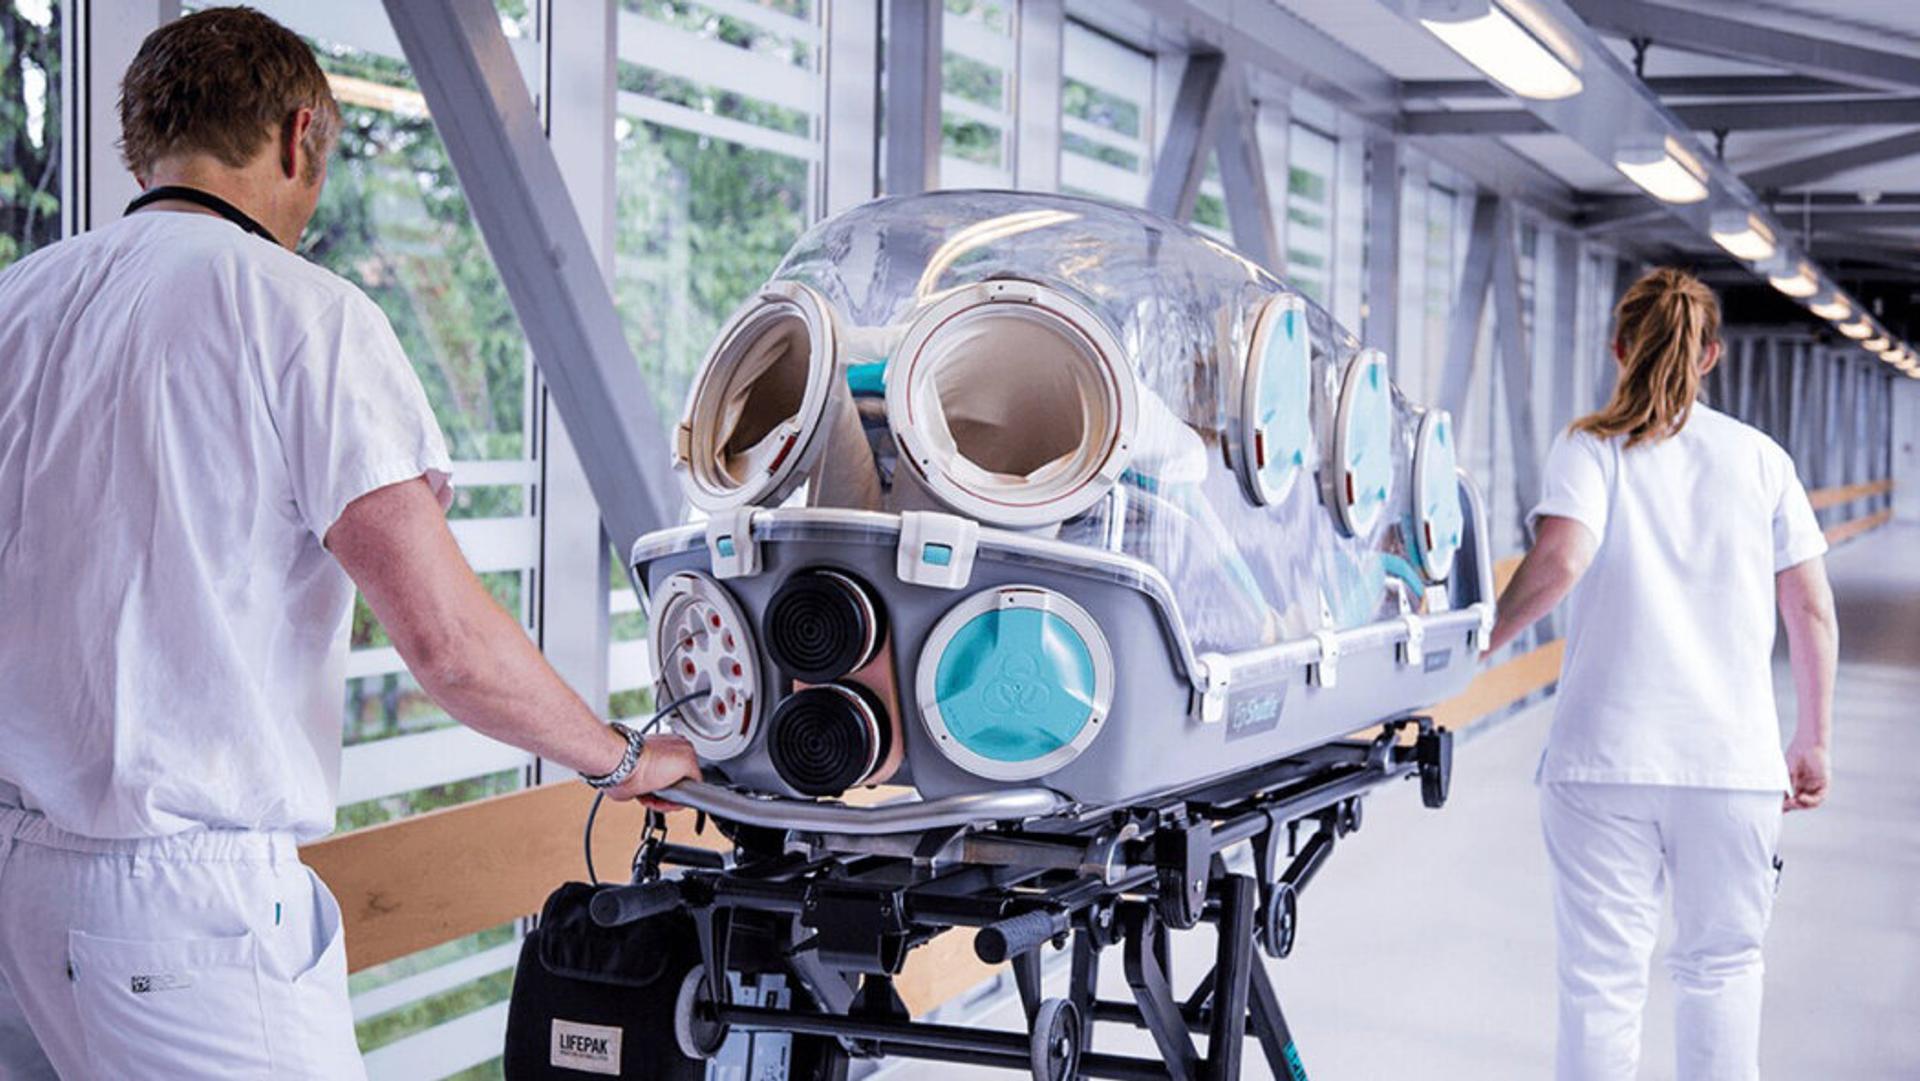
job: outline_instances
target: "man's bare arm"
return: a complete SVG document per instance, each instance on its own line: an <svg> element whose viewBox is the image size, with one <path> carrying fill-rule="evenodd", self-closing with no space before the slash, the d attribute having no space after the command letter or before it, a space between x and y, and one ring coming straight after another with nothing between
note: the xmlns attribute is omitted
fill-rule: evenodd
<svg viewBox="0 0 1920 1081"><path fill-rule="evenodd" d="M454 718L482 733L586 774L606 774L621 761L626 745L555 672L519 624L499 606L471 570L446 523L437 499L424 479L418 478L372 491L351 503L327 533L325 544L355 582L421 687ZM676 737L650 737L640 770L610 796L627 799L699 773L690 746Z"/></svg>
<svg viewBox="0 0 1920 1081"><path fill-rule="evenodd" d="M1486 653L1500 649L1557 606L1590 566L1598 542L1587 527L1573 519L1548 515L1540 518L1535 542L1498 601L1496 622Z"/></svg>
<svg viewBox="0 0 1920 1081"><path fill-rule="evenodd" d="M1829 784L1829 755L1832 733L1832 706L1837 667L1838 629L1832 593L1822 557L1811 558L1776 574L1777 603L1787 631L1791 669L1796 691L1797 723L1787 754L1793 790L1786 802L1787 810L1810 809L1824 801Z"/></svg>

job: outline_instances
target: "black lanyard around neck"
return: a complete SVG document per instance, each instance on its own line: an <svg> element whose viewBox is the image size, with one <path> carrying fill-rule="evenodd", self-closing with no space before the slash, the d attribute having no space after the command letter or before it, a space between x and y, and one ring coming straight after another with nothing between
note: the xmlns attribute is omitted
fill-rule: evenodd
<svg viewBox="0 0 1920 1081"><path fill-rule="evenodd" d="M220 215L245 231L279 245L279 240L257 221L224 199L196 188L174 185L151 188L129 203L124 213L130 214L155 202L174 200L189 202Z"/></svg>

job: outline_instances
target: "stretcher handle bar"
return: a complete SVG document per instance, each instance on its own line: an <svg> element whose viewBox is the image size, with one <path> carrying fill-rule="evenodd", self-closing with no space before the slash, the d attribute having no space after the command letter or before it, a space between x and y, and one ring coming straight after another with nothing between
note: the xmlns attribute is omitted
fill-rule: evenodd
<svg viewBox="0 0 1920 1081"><path fill-rule="evenodd" d="M683 896L678 883L670 881L656 881L641 884L605 887L594 894L589 901L589 913L594 923L603 928L611 928L644 921L678 907L683 903Z"/></svg>
<svg viewBox="0 0 1920 1081"><path fill-rule="evenodd" d="M772 796L749 795L707 782L682 781L657 793L662 798L725 820L776 829L866 835L908 833L1004 820L1022 820L1049 816L1066 809L1071 801L1049 789L1032 787L956 795L927 800L861 807Z"/></svg>
<svg viewBox="0 0 1920 1081"><path fill-rule="evenodd" d="M1003 919L981 929L975 939L975 951L980 960L988 964L999 964L1039 946L1066 932L1071 924L1067 913L1035 910Z"/></svg>

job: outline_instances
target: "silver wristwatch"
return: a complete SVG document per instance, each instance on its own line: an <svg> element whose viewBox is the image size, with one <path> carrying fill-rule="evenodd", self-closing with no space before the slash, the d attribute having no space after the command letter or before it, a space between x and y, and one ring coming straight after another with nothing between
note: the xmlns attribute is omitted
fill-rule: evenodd
<svg viewBox="0 0 1920 1081"><path fill-rule="evenodd" d="M581 774L583 780L593 788L604 790L617 787L631 777L637 767L645 747L644 738L640 733L615 720L608 725L626 738L627 746L625 753L614 769L604 774L596 776Z"/></svg>

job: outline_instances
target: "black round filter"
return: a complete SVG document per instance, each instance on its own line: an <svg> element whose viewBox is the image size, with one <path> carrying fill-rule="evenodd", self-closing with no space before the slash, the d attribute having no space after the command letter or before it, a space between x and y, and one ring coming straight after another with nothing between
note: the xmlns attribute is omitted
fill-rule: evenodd
<svg viewBox="0 0 1920 1081"><path fill-rule="evenodd" d="M811 796L836 796L867 779L890 752L891 728L884 704L864 686L834 683L802 689L786 698L775 710L768 724L768 752L776 771L795 791Z"/></svg>
<svg viewBox="0 0 1920 1081"><path fill-rule="evenodd" d="M883 638L883 611L865 586L850 576L835 570L812 568L796 572L785 580L768 603L763 621L764 640L770 653L782 670L800 682L823 683L843 677L871 661Z"/></svg>

